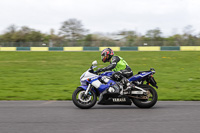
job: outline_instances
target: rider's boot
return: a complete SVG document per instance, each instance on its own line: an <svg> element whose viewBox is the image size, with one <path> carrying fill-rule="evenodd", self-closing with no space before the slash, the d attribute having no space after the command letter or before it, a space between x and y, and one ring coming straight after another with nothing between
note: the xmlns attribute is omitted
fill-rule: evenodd
<svg viewBox="0 0 200 133"><path fill-rule="evenodd" d="M124 79L123 77L121 81L123 85L123 90L124 92L128 92L129 95L131 92L132 87L133 89L133 83L132 85L126 77L124 77Z"/></svg>
<svg viewBox="0 0 200 133"><path fill-rule="evenodd" d="M134 84L130 83L129 82L125 91L126 91L129 93L127 94L131 94L132 89L134 88Z"/></svg>

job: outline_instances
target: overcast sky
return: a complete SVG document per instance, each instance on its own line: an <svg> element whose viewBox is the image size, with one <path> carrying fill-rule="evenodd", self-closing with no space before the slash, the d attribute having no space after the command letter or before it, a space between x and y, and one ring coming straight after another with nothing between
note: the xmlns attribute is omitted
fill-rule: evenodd
<svg viewBox="0 0 200 133"><path fill-rule="evenodd" d="M143 34L150 29L155 29L157 26L161 29L164 35L170 35L176 33L182 33L184 27L188 25L192 25L195 30L195 34L200 32L200 0L0 0L0 33L3 33L8 26L12 24L19 26L27 26L41 31L45 33L49 33L50 29L52 28L58 31L63 21L67 20L71 18L75 18L82 21L85 28L90 30L90 33L99 32L116 32L122 30L135 30Z"/></svg>

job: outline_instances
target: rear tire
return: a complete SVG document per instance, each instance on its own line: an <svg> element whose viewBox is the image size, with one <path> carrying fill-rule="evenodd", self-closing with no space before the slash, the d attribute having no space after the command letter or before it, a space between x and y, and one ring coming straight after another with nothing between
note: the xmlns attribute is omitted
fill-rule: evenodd
<svg viewBox="0 0 200 133"><path fill-rule="evenodd" d="M135 105L140 108L149 108L153 107L156 103L157 102L157 98L158 98L156 90L152 87L148 85L141 85L143 86L138 86L144 89L145 90L149 90L152 96L151 95L152 99L150 102L148 98L148 100L137 99L133 98L132 100Z"/></svg>
<svg viewBox="0 0 200 133"><path fill-rule="evenodd" d="M82 98L83 93L84 95L85 90L81 88L78 87L74 92L72 96L73 103L79 108L84 109L88 109L92 107L96 104L97 98L96 93L94 91L90 91L90 95L88 94L89 95L85 98Z"/></svg>

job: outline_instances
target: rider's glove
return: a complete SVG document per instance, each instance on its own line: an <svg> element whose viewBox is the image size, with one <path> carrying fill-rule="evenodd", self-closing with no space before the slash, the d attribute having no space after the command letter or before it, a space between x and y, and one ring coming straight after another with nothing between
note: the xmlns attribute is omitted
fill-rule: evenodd
<svg viewBox="0 0 200 133"><path fill-rule="evenodd" d="M96 72L99 73L99 72L103 72L103 69L102 68L98 68Z"/></svg>

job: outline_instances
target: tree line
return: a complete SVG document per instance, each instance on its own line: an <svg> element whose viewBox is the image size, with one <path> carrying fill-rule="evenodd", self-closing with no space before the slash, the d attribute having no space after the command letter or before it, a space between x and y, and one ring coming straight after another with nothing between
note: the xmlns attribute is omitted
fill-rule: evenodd
<svg viewBox="0 0 200 133"><path fill-rule="evenodd" d="M163 37L161 29L159 28L152 29L147 31L145 35L142 35L137 32L133 30L123 30L115 33L111 33L108 35L98 33L94 34L90 34L88 29L85 29L81 21L76 19L69 19L64 21L61 26L57 34L52 28L49 33L42 33L41 31L27 27L28 26L17 27L16 25L12 25L7 28L4 33L0 35L0 46L13 46L18 47L41 46L59 47L68 46L140 46L144 45L153 46L195 46L200 45L200 34L196 35L194 33L193 26L189 25L185 27L182 34L175 34L167 37Z"/></svg>

